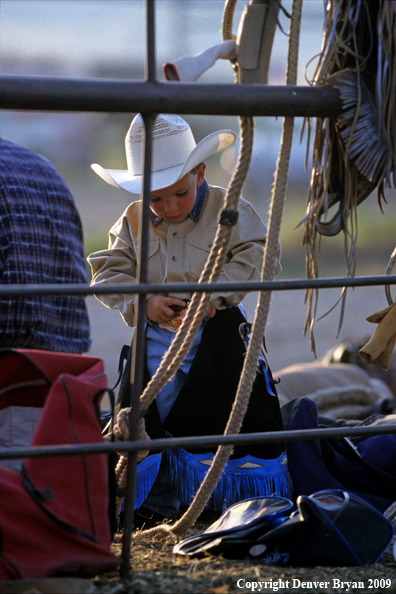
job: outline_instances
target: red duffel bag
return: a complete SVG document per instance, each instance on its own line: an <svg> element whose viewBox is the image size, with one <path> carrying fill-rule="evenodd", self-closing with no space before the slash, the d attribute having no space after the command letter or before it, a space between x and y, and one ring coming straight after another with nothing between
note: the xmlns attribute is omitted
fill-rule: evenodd
<svg viewBox="0 0 396 594"><path fill-rule="evenodd" d="M108 454L79 454L70 456L37 457L24 459L19 473L0 464L0 580L26 579L55 575L90 577L116 569L121 560L111 552L111 533L108 510L109 504ZM103 361L94 357L35 350L0 349L0 414L12 409L16 415L26 407L43 408L31 442L32 446L49 446L99 443L103 441L99 419L100 401L106 390L107 384Z"/></svg>

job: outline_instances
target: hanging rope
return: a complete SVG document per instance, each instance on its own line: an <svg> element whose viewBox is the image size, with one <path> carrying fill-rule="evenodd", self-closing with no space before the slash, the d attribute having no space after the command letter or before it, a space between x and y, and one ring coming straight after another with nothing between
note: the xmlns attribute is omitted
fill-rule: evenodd
<svg viewBox="0 0 396 594"><path fill-rule="evenodd" d="M293 118L286 118L284 122L281 148L272 196L267 238L261 277L266 280L272 280L275 274L279 240L279 235L285 195L293 130ZM266 292L259 300L252 332L237 393L224 435L230 435L239 433L247 407L253 383L269 310L270 292ZM161 525L145 532L149 535L161 532L171 533L176 536L180 535L192 525L203 511L214 489L233 450L233 446L220 446L217 451L212 464L191 505L185 514L173 526ZM287 84L296 84L299 36L302 0L294 0L290 34ZM242 123L253 130L253 123L251 118L242 118Z"/></svg>
<svg viewBox="0 0 396 594"><path fill-rule="evenodd" d="M223 213L237 212L240 194L250 165L253 142L253 118L240 118L241 145L238 162L234 174L226 191ZM188 309L194 306L198 300L197 310L195 315L186 316L165 358L170 357L169 352L175 350L176 354L170 365L175 372L187 353L179 354L178 349L183 349L192 333L192 339L202 320L210 295L205 295L205 299L199 299L199 295L195 293ZM232 231L232 226L225 224L219 226L213 246L204 270L201 276L200 282L205 282L204 278L207 277L211 283L217 278L226 260L229 238ZM204 489L204 496L203 507L194 500L186 514L173 526L162 525L145 532L150 533L163 531L170 532L170 527L173 534L180 533L193 524L205 506L217 482L217 477L215 485L211 484ZM167 370L163 360L159 369L148 385L140 400L147 404L152 395L159 391L154 381L163 366L165 368L163 375L167 377L171 372ZM176 348L173 348L184 325L189 329L185 338L180 337L181 347L176 344ZM188 320L193 317L191 325L188 326ZM220 473L228 459L229 454L223 464ZM159 382L164 381L161 376ZM203 485L207 483L205 478ZM202 317L200 313L203 308ZM190 345L188 343L187 352Z"/></svg>
<svg viewBox="0 0 396 594"><path fill-rule="evenodd" d="M182 324L160 366L141 396L141 410L146 410L159 391L178 369L189 349L192 341L202 321L210 295L195 293ZM282 143L273 190L268 228L268 233L264 255L261 278L265 280L272 280L275 274L279 240L279 235L285 195L293 129L293 118L286 118L283 126ZM271 292L266 292L259 300L252 332L234 404L225 431L225 435L237 434L240 430L247 407L256 372L256 368L268 315ZM164 525L149 530L145 534L151 534L163 531L179 535L195 522L205 507L233 450L233 446L220 446L208 472L190 507L181 519L172 526ZM239 118L241 141L241 148L236 170L227 189L221 221L227 220L224 214L236 213L242 188L246 177L250 162L253 142L253 118ZM225 223L219 225L213 245L199 282L216 282L226 258L227 250L232 227ZM287 84L296 84L299 28L302 0L294 0L290 34ZM125 456L118 469L120 480L124 473ZM229 26L222 30L229 32ZM234 6L236 2L227 2Z"/></svg>
<svg viewBox="0 0 396 594"><path fill-rule="evenodd" d="M195 523L205 507L212 493L233 450L233 446L221 446L217 451L212 464L192 503L187 511L178 522L171 527L171 532L178 536ZM243 141L242 146L246 144L246 148L241 149L241 159L247 159L250 165L251 154L253 142L253 118L244 117L240 119L241 133ZM236 427L230 427L230 421L233 417L233 412L238 402L238 395L233 406L230 419L227 426L224 435L238 433L243 420L244 413L238 415L238 422ZM256 363L257 363L260 350L257 352ZM253 380L255 375L255 368L253 371ZM247 395L247 399L249 399L250 391Z"/></svg>

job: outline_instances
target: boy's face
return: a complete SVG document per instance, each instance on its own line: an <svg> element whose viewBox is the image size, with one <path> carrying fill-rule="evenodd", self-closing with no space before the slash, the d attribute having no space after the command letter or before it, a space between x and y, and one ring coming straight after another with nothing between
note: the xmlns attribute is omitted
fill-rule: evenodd
<svg viewBox="0 0 396 594"><path fill-rule="evenodd" d="M196 174L189 173L174 184L162 189L153 191L151 194L150 207L154 214L171 223L178 223L182 221L189 215L195 204L197 187L201 186L204 180L204 176L206 167L206 163L201 163Z"/></svg>

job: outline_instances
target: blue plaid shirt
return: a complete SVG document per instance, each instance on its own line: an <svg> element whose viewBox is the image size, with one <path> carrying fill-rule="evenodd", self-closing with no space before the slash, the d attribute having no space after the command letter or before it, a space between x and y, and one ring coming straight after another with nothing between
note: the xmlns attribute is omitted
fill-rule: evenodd
<svg viewBox="0 0 396 594"><path fill-rule="evenodd" d="M88 283L85 267L81 221L72 196L65 182L48 160L33 153L29 150L0 138L0 276L2 284ZM87 351L91 344L89 321L84 298L64 295L54 296L0 297L0 348L6 347L27 348L80 353Z"/></svg>

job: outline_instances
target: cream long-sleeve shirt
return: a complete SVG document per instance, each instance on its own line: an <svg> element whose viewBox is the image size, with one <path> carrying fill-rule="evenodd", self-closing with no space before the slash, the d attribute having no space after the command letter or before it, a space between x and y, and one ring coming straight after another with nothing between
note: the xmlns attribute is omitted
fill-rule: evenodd
<svg viewBox="0 0 396 594"><path fill-rule="evenodd" d="M203 269L216 233L219 214L222 209L225 190L219 187L209 186L197 222L189 216L180 223L171 223L164 220L157 221L150 220L148 251L148 282L159 284L191 282L197 282ZM135 294L122 294L122 283L136 283L137 265L139 254L139 239L138 230L141 206L141 200L130 204L120 218L109 231L109 249L93 253L87 258L92 270L92 286L100 286L114 284L120 285L120 292L116 294L96 296L107 308L118 309L127 325L133 326L135 322ZM226 262L217 281L222 282L259 280L267 231L266 227L250 203L241 198L237 224L233 227ZM238 305L248 292L241 291L214 293L211 302L217 309ZM177 298L190 298L191 294L187 292L168 293L168 295ZM280 244L276 273L280 270Z"/></svg>

